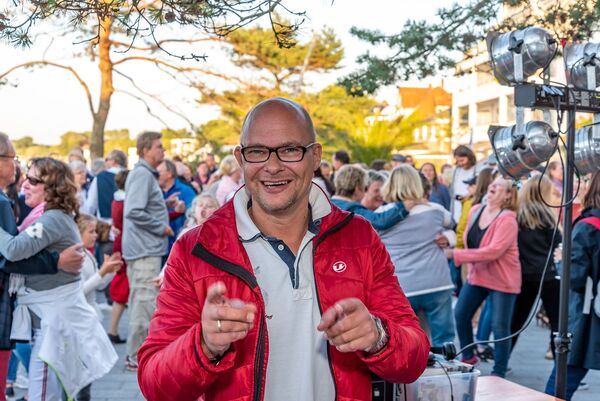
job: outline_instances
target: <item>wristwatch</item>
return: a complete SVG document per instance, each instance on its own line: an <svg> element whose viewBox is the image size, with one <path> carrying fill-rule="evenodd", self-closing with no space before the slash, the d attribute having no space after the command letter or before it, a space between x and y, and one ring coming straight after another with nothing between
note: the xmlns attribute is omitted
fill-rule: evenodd
<svg viewBox="0 0 600 401"><path fill-rule="evenodd" d="M375 323L378 334L378 339L376 343L365 352L372 354L375 354L379 352L387 345L389 338L388 334L386 330L385 326L379 317L371 315L371 317Z"/></svg>

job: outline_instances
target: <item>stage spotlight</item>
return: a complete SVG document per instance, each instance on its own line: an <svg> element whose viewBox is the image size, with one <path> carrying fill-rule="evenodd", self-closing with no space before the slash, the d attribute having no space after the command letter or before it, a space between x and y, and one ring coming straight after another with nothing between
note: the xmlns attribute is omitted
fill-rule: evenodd
<svg viewBox="0 0 600 401"><path fill-rule="evenodd" d="M516 125L509 127L490 126L489 132L490 140L498 161L498 165L503 175L516 179L525 175L550 158L556 149L556 143L558 139L558 135L549 124L542 121L530 121L523 126L523 133L519 134Z"/></svg>
<svg viewBox="0 0 600 401"><path fill-rule="evenodd" d="M555 39L547 30L537 27L530 27L505 33L489 32L486 40L493 71L495 76L502 85L511 85L523 82L538 70L547 68L557 51L557 43Z"/></svg>
<svg viewBox="0 0 600 401"><path fill-rule="evenodd" d="M565 71L567 83L572 85L576 88L580 89L595 90L600 83L600 54L600 43L570 44L565 45L563 55L565 66Z"/></svg>
<svg viewBox="0 0 600 401"><path fill-rule="evenodd" d="M597 126L588 126L578 129L575 133L575 147L574 151L575 155L575 163L577 170L580 174L590 174L600 169L600 131Z"/></svg>

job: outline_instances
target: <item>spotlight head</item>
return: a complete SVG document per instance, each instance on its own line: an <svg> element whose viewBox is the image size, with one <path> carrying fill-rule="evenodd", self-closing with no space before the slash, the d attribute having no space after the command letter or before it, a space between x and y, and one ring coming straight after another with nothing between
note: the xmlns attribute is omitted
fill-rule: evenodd
<svg viewBox="0 0 600 401"><path fill-rule="evenodd" d="M545 69L549 65L557 51L557 42L553 36L545 29L537 27L529 27L524 29L511 31L506 33L490 32L486 39L488 50L493 71L495 76L501 84L506 85L516 84L520 82L519 78L515 72L518 67L515 63L515 55L522 55L522 81L523 81L540 69Z"/></svg>
<svg viewBox="0 0 600 401"><path fill-rule="evenodd" d="M575 158L575 164L579 173L582 174L589 174L594 172L600 170L600 130L598 126L586 126L579 129L575 132L575 146L574 150Z"/></svg>
<svg viewBox="0 0 600 401"><path fill-rule="evenodd" d="M584 89L595 90L596 88L588 88L588 66L594 67L595 83L596 87L600 84L600 43L592 43L578 44L570 43L564 46L564 52L565 72L568 83L579 89Z"/></svg>
<svg viewBox="0 0 600 401"><path fill-rule="evenodd" d="M516 179L527 174L534 169L541 163L550 158L555 151L558 138L558 134L554 131L550 125L542 121L531 121L525 124L522 134L516 132L516 125L509 127L490 126L488 133L493 148L498 161L499 168L503 175Z"/></svg>

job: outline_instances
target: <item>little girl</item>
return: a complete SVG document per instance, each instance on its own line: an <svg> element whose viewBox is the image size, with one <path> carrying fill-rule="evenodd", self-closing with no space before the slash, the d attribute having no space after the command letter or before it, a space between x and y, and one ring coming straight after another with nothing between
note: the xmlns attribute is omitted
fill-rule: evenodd
<svg viewBox="0 0 600 401"><path fill-rule="evenodd" d="M96 296L95 291L104 289L111 281L115 274L121 267L123 263L121 258L121 254L117 252L110 256L105 255L104 262L99 269L96 259L90 249L94 249L97 238L97 221L95 217L85 214L80 214L77 223L81 236L84 249L84 259L81 272L83 283L83 288L86 299L89 304L94 307L99 315L100 320L102 320L102 315L96 304Z"/></svg>
<svg viewBox="0 0 600 401"><path fill-rule="evenodd" d="M104 262L99 269L95 256L89 251L94 248L97 238L97 230L96 232L97 221L95 217L85 214L80 214L77 223L80 232L84 250L84 258L81 273L84 294L87 301L96 311L100 320L102 320L102 313L97 306L96 301L96 290L100 290L106 287L123 264L120 253L117 252L110 256L104 254ZM78 393L76 399L78 401L89 401L91 398L91 383Z"/></svg>

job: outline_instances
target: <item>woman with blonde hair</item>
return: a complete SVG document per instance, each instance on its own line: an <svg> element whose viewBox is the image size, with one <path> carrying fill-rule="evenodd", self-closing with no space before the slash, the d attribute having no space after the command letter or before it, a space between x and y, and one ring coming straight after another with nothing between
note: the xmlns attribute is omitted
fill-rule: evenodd
<svg viewBox="0 0 600 401"><path fill-rule="evenodd" d="M241 169L234 156L233 155L229 155L224 157L219 167L219 173L222 175L217 187L215 196L219 203L219 205L223 205L230 195L236 191L241 187Z"/></svg>
<svg viewBox="0 0 600 401"><path fill-rule="evenodd" d="M447 342L453 342L455 335L452 313L452 292L454 288L447 265L447 260L442 249L435 242L437 235L443 232L451 244L456 241L454 233L451 229L452 221L450 213L442 205L425 200L422 182L419 173L411 165L400 165L394 169L382 189L384 200L388 202L411 202L415 203L405 220L384 231L380 232L380 236L392 260L398 280L415 312L423 311L431 331L431 342L433 347L440 347ZM385 211L390 206L384 205L377 211Z"/></svg>
<svg viewBox="0 0 600 401"><path fill-rule="evenodd" d="M511 333L518 331L526 321L531 309L534 304L540 282L543 281L541 298L550 323L551 351L554 356L554 343L552 339L552 333L558 331L558 322L560 283L552 255L562 239L561 231L555 229L557 222L556 213L543 202L548 203L552 195L553 185L549 178L540 175L528 180L521 189L519 193L519 204L517 219L519 227L518 242L522 281L521 291L516 300L511 327ZM512 338L512 348L517 343L518 335Z"/></svg>
<svg viewBox="0 0 600 401"><path fill-rule="evenodd" d="M29 397L34 400L60 401L64 390L69 399L88 384L108 373L116 361L117 356L97 317L95 310L86 302L81 286L80 273L74 274L60 271L53 275L31 275L21 279L11 276L11 290L17 293L17 306L13 314L14 319L11 335L12 340L32 341L32 356L29 367ZM77 190L72 172L66 164L53 158L32 158L23 188L26 204L34 208L44 203L42 214L33 222L26 219L22 224L29 224L18 236L12 236L0 228L0 253L8 260L20 260L28 258L43 249L59 252L82 241L75 221L79 207L76 195Z"/></svg>
<svg viewBox="0 0 600 401"><path fill-rule="evenodd" d="M515 210L517 209L517 190L510 181L499 176L489 185L487 193L487 204L474 206L471 210L464 236L465 249L446 250L446 255L457 265L467 264L468 272L467 280L460 293L455 309L456 326L461 348L473 342L473 331L471 321L477 309L487 297L492 297L492 329L495 340L509 336L515 300L521 288L521 272L517 242L518 228ZM493 375L504 377L506 373L510 351L511 343L507 340L495 344ZM463 361L470 364L477 362L477 358L474 354L474 347L468 347L463 354Z"/></svg>
<svg viewBox="0 0 600 401"><path fill-rule="evenodd" d="M190 207L186 212L186 216L187 218L181 236L186 231L203 223L219 208L219 203L215 197L208 193L204 193L195 197Z"/></svg>
<svg viewBox="0 0 600 401"><path fill-rule="evenodd" d="M376 230L382 230L390 228L405 218L408 214L407 209L402 201L394 201L383 213L377 213L368 209L360 203L364 197L367 187L367 172L361 167L354 165L344 165L335 173L335 195L331 198L331 202L342 210L352 212L361 216L368 220Z"/></svg>

